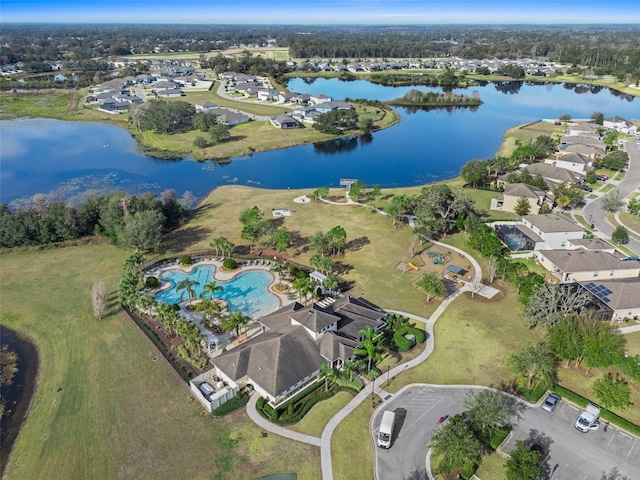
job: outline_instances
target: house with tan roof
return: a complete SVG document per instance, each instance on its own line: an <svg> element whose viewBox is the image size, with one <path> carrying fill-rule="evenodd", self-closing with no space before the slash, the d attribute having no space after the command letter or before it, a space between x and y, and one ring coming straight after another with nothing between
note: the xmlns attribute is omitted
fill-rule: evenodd
<svg viewBox="0 0 640 480"><path fill-rule="evenodd" d="M530 207L529 212L533 214L537 214L544 202L551 206L553 202L552 198L544 191L534 186L523 183L516 183L512 184L505 184L503 195L492 199L490 209L510 212L514 212L516 205L520 198L525 198L528 202Z"/></svg>
<svg viewBox="0 0 640 480"><path fill-rule="evenodd" d="M604 142L600 138L596 136L578 135L566 135L561 138L560 143L561 147L568 145L575 144L583 144L587 145L600 146L604 147Z"/></svg>
<svg viewBox="0 0 640 480"><path fill-rule="evenodd" d="M601 146L578 144L571 144L559 151L559 155L571 153L576 153L588 156L592 158L601 157L605 155L605 150L604 146L600 147Z"/></svg>
<svg viewBox="0 0 640 480"><path fill-rule="evenodd" d="M541 175L551 189L554 190L559 186L565 184L574 185L583 181L586 176L577 172L544 163L536 163L527 166L526 170L533 176Z"/></svg>
<svg viewBox="0 0 640 480"><path fill-rule="evenodd" d="M522 225L528 228L535 234L539 236L544 244L539 248L552 249L567 248L567 241L585 238L585 234L583 228L565 217L554 213L541 215L525 215L522 219Z"/></svg>
<svg viewBox="0 0 640 480"><path fill-rule="evenodd" d="M214 359L216 375L231 388L240 387L249 384L274 406L281 404L294 394L317 381L322 363L326 363L333 368L341 369L346 361L354 358L354 350L361 344L361 330L369 326L375 331L380 331L386 324L386 313L362 299L345 296L328 305L322 306L317 303L306 307L296 302L260 319L265 330L243 344L224 353Z"/></svg>
<svg viewBox="0 0 640 480"><path fill-rule="evenodd" d="M541 250L534 253L534 260L558 278L563 282L578 282L611 279L637 278L640 274L640 260L629 260L604 251L592 251L581 249L575 250Z"/></svg>

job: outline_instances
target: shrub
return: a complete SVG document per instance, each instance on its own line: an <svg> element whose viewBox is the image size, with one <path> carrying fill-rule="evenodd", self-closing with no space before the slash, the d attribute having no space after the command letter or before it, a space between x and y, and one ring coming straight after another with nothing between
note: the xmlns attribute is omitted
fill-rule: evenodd
<svg viewBox="0 0 640 480"><path fill-rule="evenodd" d="M380 370L374 367L375 368L371 368L371 370L365 374L365 377L370 380L372 380L380 376L381 374Z"/></svg>
<svg viewBox="0 0 640 480"><path fill-rule="evenodd" d="M510 427L503 427L494 434L490 440L490 447L495 451L505 439L508 435L510 431Z"/></svg>
<svg viewBox="0 0 640 480"><path fill-rule="evenodd" d="M270 418L273 423L277 422L278 420L279 415L277 410L272 409L270 414Z"/></svg>
<svg viewBox="0 0 640 480"><path fill-rule="evenodd" d="M264 397L259 397L256 403L256 408L259 410L264 410L265 405L266 401Z"/></svg>
<svg viewBox="0 0 640 480"><path fill-rule="evenodd" d="M621 372L633 378L636 382L640 382L640 355L636 355L633 357L627 356L620 359L615 365L621 370Z"/></svg>
<svg viewBox="0 0 640 480"><path fill-rule="evenodd" d="M237 395L212 411L213 416L222 416L245 406L248 402L249 398L244 396L241 394Z"/></svg>
<svg viewBox="0 0 640 480"><path fill-rule="evenodd" d="M399 352L404 352L410 350L411 346L411 342L405 338L405 335L410 334L414 336L417 343L423 343L426 339L426 335L424 331L416 328L409 325L406 325L395 331L394 336L393 335L394 342L398 348Z"/></svg>
<svg viewBox="0 0 640 480"><path fill-rule="evenodd" d="M192 263L192 259L190 255L186 254L184 255L182 255L179 259L179 263L182 265L191 265Z"/></svg>
<svg viewBox="0 0 640 480"><path fill-rule="evenodd" d="M154 289L158 287L159 285L159 279L153 276L150 276L146 278L145 284L147 288Z"/></svg>
<svg viewBox="0 0 640 480"><path fill-rule="evenodd" d="M476 465L472 462L467 462L460 473L460 477L465 480L467 480L471 479L474 475L477 469L477 465Z"/></svg>
<svg viewBox="0 0 640 480"><path fill-rule="evenodd" d="M294 412L294 408L292 403L288 405L287 409L287 413L289 416L293 416Z"/></svg>
<svg viewBox="0 0 640 480"><path fill-rule="evenodd" d="M237 262L232 258L225 258L223 262L223 268L227 269L228 270L233 270L237 268Z"/></svg>
<svg viewBox="0 0 640 480"><path fill-rule="evenodd" d="M195 138L193 142L193 146L199 148L204 148L208 146L208 142L205 137L199 136Z"/></svg>

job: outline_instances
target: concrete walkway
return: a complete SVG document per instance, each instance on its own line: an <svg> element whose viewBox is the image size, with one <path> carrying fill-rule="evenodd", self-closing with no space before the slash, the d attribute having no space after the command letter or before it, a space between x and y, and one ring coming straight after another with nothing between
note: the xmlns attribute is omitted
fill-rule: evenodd
<svg viewBox="0 0 640 480"><path fill-rule="evenodd" d="M270 422L259 414L256 408L257 399L260 398L260 393L254 392L249 401L246 408L247 413L253 422L266 431L297 441L319 447L321 444L320 438L304 434L290 430Z"/></svg>
<svg viewBox="0 0 640 480"><path fill-rule="evenodd" d="M638 232L632 229L623 223L623 222L619 217L619 213L621 213L617 211L613 214L615 219L618 224L623 226L627 229L629 233L634 235L638 238L640 238L640 232Z"/></svg>
<svg viewBox="0 0 640 480"><path fill-rule="evenodd" d="M624 335L625 334L640 332L640 325L634 325L632 326L622 327L618 329L618 332Z"/></svg>

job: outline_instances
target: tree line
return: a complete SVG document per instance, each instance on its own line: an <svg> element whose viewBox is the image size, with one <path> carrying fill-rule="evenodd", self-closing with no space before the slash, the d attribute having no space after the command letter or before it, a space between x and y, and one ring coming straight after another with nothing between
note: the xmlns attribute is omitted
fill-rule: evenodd
<svg viewBox="0 0 640 480"><path fill-rule="evenodd" d="M122 192L115 192L109 195L92 195L81 205L68 204L58 200L51 200L40 194L33 197L31 205L18 209L10 209L7 204L0 204L0 247L13 247L43 245L72 240L91 235L99 235L109 238L113 244L126 248L157 251L160 247L163 234L179 225L187 215L188 211L195 203L195 197L187 191L179 201L174 190L165 190L159 198L151 192L130 196Z"/></svg>

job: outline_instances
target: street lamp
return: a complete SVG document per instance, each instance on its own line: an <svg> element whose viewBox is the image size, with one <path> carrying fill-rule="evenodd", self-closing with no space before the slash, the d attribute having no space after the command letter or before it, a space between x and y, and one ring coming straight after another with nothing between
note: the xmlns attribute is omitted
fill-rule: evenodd
<svg viewBox="0 0 640 480"><path fill-rule="evenodd" d="M388 365L387 368L388 373L387 378L388 376L387 381L387 387L389 387L390 383L390 365Z"/></svg>
<svg viewBox="0 0 640 480"><path fill-rule="evenodd" d="M375 408L375 375L372 380L372 408Z"/></svg>

